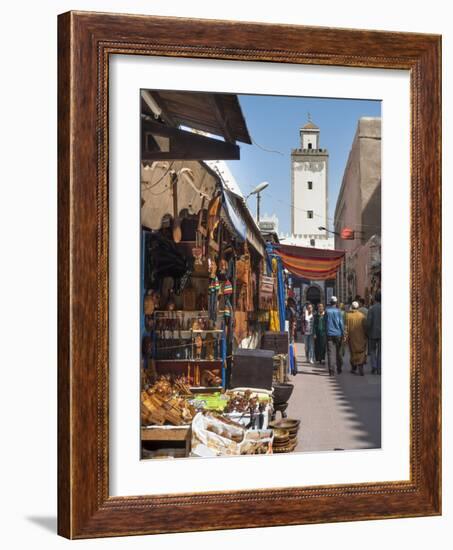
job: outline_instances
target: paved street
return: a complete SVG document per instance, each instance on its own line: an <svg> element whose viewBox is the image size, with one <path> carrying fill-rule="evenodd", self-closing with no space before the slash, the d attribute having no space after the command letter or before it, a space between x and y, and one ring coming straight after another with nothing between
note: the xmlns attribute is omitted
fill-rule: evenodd
<svg viewBox="0 0 453 550"><path fill-rule="evenodd" d="M371 448L379 448L381 444L381 391L380 376L370 374L371 368L367 364L364 377L350 373L349 355L346 351L342 374L329 377L326 364L310 364L305 362L304 344L297 342L296 347L298 374L290 377L290 382L296 384L289 402L287 413L289 418L301 419L296 452L332 450L345 450Z"/></svg>

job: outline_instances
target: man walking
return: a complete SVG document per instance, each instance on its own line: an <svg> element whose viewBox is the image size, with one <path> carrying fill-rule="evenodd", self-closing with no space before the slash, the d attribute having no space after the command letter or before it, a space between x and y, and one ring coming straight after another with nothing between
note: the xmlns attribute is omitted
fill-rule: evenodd
<svg viewBox="0 0 453 550"><path fill-rule="evenodd" d="M375 303L369 308L367 319L367 331L369 339L372 369L371 373L381 375L381 292L377 291L375 295Z"/></svg>
<svg viewBox="0 0 453 550"><path fill-rule="evenodd" d="M364 298L360 297L359 296L358 304L359 302L359 306L358 311L360 312L367 318L368 313L368 309L366 306Z"/></svg>
<svg viewBox="0 0 453 550"><path fill-rule="evenodd" d="M340 352L344 334L344 324L342 312L337 308L337 298L333 295L330 300L330 304L326 309L325 315L326 321L327 351L327 359L329 374L332 377L335 373L335 369L338 375L342 372L342 361L341 352Z"/></svg>
<svg viewBox="0 0 453 550"><path fill-rule="evenodd" d="M314 362L314 320L313 307L310 303L306 309L304 316L304 336L305 346L306 362L313 364Z"/></svg>
<svg viewBox="0 0 453 550"><path fill-rule="evenodd" d="M359 310L359 301L352 301L351 310L347 315L345 326L345 340L348 344L350 352L351 373L355 373L358 367L360 376L364 375L363 367L366 362L366 346L367 342L366 333L366 318Z"/></svg>

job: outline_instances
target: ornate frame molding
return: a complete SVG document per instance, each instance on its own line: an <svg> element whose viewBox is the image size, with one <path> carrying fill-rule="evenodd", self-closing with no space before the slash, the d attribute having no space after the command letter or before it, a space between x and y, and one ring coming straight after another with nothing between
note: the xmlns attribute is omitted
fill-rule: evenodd
<svg viewBox="0 0 453 550"><path fill-rule="evenodd" d="M67 538L77 538L371 519L441 514L441 335L440 331L441 277L441 136L440 37L431 35L323 28L80 12L70 12L59 16L59 119L58 136L59 158L58 176L59 240L59 353L58 390L59 405L58 532ZM381 68L410 70L411 78L411 423L410 481L155 496L109 497L108 482L108 108L109 58L112 54L204 58ZM312 52L312 43L320 44L321 51ZM253 511L243 512L253 502ZM221 516L215 506L222 503ZM419 312L424 311L423 325Z"/></svg>

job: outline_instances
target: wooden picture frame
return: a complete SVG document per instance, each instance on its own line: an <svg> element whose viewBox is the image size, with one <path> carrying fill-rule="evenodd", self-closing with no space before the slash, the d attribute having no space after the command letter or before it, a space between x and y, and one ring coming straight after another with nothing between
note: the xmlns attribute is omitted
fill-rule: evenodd
<svg viewBox="0 0 453 550"><path fill-rule="evenodd" d="M58 533L69 538L80 538L142 534L436 515L441 513L441 153L441 38L435 35L354 30L129 15L71 12L59 16L58 39L59 54L58 151L58 253L59 333L58 356ZM113 54L202 58L410 70L411 120L411 210L410 443L410 480L358 484L149 496L109 497L108 442L109 438L108 245L108 109L109 55Z"/></svg>

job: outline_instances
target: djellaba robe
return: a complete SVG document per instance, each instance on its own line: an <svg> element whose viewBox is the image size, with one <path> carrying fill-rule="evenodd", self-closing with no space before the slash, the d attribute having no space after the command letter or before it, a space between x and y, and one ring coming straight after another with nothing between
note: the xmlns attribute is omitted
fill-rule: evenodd
<svg viewBox="0 0 453 550"><path fill-rule="evenodd" d="M366 363L366 348L367 344L366 325L366 319L364 315L356 309L346 314L345 333L350 352L350 361L352 366L363 365Z"/></svg>

